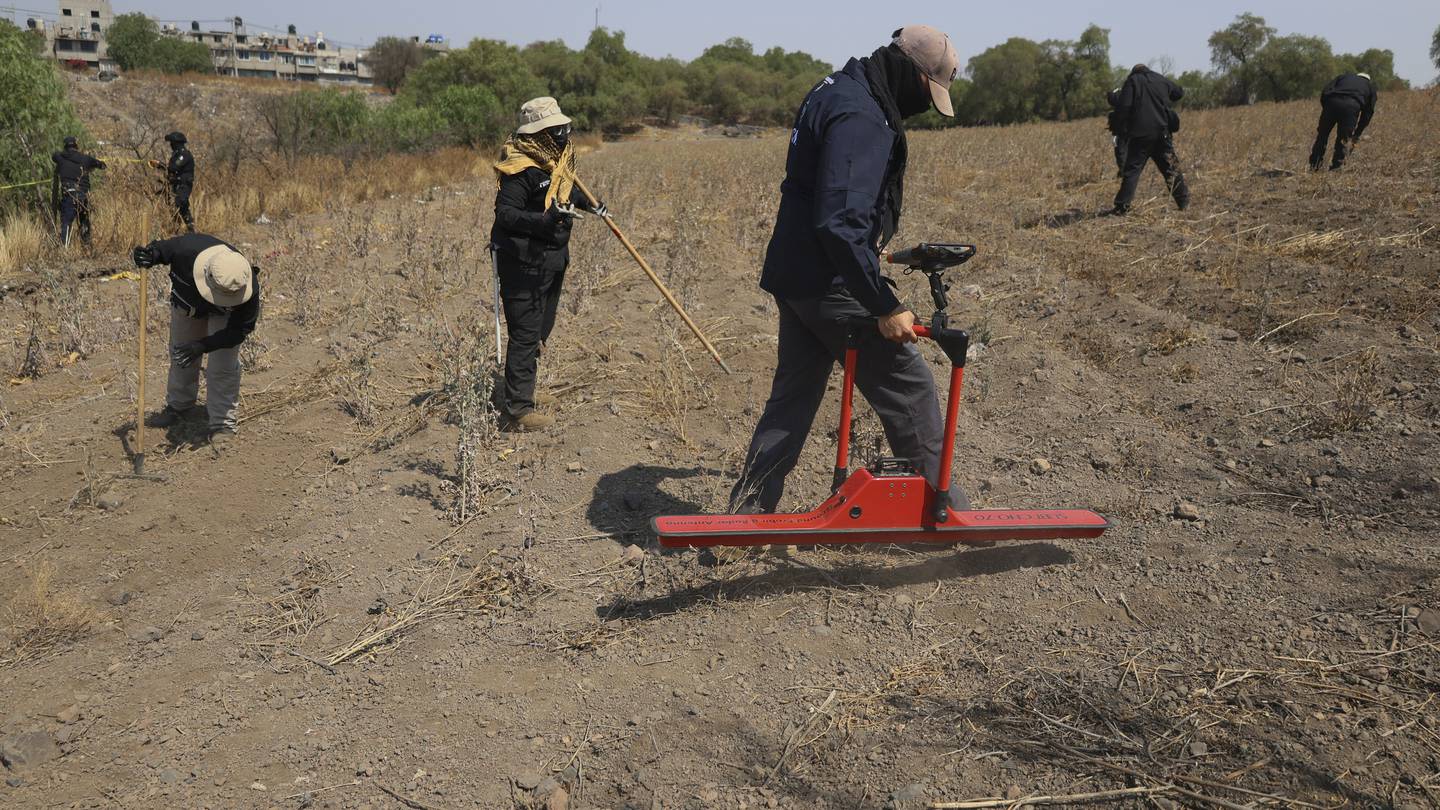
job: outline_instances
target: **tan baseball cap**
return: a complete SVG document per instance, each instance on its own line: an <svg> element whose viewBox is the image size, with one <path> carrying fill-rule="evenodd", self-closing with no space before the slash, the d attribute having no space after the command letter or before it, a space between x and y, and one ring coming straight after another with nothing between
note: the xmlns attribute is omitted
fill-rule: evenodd
<svg viewBox="0 0 1440 810"><path fill-rule="evenodd" d="M548 128L571 123L571 119L563 114L557 101L552 97L539 97L526 102L522 105L519 116L519 123L516 134L532 134Z"/></svg>
<svg viewBox="0 0 1440 810"><path fill-rule="evenodd" d="M958 56L947 35L935 28L925 25L911 25L899 29L894 33L892 42L915 63L928 79L933 103L937 111L946 116L953 117L954 111L948 89L958 74L959 63Z"/></svg>
<svg viewBox="0 0 1440 810"><path fill-rule="evenodd" d="M192 272L195 286L205 300L219 307L234 307L246 303L253 294L253 274L251 265L244 256L225 245L215 245L200 252L195 259Z"/></svg>

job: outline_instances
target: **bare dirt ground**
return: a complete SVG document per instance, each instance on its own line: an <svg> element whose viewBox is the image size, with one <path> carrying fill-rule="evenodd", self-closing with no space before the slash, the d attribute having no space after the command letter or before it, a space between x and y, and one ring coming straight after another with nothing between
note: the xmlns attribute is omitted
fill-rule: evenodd
<svg viewBox="0 0 1440 810"><path fill-rule="evenodd" d="M954 312L984 346L969 368L955 472L980 506L1090 506L1110 516L1116 528L1092 541L762 554L722 564L706 553L660 553L646 529L652 515L719 507L767 390L774 359L774 306L754 286L776 202L785 139L612 143L580 166L737 371L723 376L596 221L580 224L559 327L543 361L543 384L559 396L560 429L539 436L498 434L484 404L494 361L486 244L494 182L466 175L445 187L226 232L261 264L267 310L246 358L240 446L214 458L195 424L150 433L149 481L124 477L133 434L135 283L96 277L125 268L122 255L55 263L0 300L5 371L39 374L0 392L0 590L8 596L0 655L0 802L10 807L914 807L975 797L1131 791L1126 803L1202 807L1427 806L1440 791L1440 593L1437 589L1440 272L1440 102L1433 93L1389 94L1346 172L1302 172L1316 111L1309 103L1187 115L1177 145L1194 185L1194 207L1177 213L1151 171L1132 218L1094 218L1113 193L1108 143L1097 121L914 135L902 239L976 241L982 254L955 277ZM825 495L836 405L828 402L784 503L806 509ZM151 306L149 405L160 406L164 306ZM861 451L874 453L874 417L859 424ZM901 278L907 300L927 311L918 280Z"/></svg>

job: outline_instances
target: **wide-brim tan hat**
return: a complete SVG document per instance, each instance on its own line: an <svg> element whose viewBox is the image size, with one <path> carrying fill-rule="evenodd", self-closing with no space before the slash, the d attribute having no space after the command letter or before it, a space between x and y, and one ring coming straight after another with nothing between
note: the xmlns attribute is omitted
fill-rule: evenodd
<svg viewBox="0 0 1440 810"><path fill-rule="evenodd" d="M959 64L958 55L946 34L933 27L925 25L909 25L894 32L893 42L927 77L933 104L937 111L948 117L954 117L954 110L948 89L958 74Z"/></svg>
<svg viewBox="0 0 1440 810"><path fill-rule="evenodd" d="M246 258L226 245L215 245L200 252L195 260L192 272L196 288L205 300L219 307L236 307L249 301L253 294L253 274L251 265Z"/></svg>
<svg viewBox="0 0 1440 810"><path fill-rule="evenodd" d="M522 105L519 116L519 125L516 130L516 134L532 134L554 126L558 126L571 123L571 119L563 114L557 101L552 97L539 97L526 102Z"/></svg>

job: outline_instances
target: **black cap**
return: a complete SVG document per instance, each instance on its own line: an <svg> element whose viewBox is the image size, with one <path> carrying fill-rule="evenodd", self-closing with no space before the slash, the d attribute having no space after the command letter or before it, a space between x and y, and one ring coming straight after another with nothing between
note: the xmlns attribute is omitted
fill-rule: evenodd
<svg viewBox="0 0 1440 810"><path fill-rule="evenodd" d="M178 131L172 131L165 136L165 141L173 143L185 143L187 139L183 133Z"/></svg>
<svg viewBox="0 0 1440 810"><path fill-rule="evenodd" d="M66 136L63 143L65 148L78 148L78 142L76 137L72 136Z"/></svg>

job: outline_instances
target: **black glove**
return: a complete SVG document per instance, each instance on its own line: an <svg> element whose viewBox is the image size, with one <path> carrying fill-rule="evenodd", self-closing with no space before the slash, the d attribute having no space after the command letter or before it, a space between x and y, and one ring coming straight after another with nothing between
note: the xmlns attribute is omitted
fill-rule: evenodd
<svg viewBox="0 0 1440 810"><path fill-rule="evenodd" d="M157 263L159 258L155 251L146 246L135 246L132 251L132 259L136 267L147 268L152 267Z"/></svg>
<svg viewBox="0 0 1440 810"><path fill-rule="evenodd" d="M606 204L603 200L597 202L592 211L595 215L603 219L607 218L611 215Z"/></svg>
<svg viewBox="0 0 1440 810"><path fill-rule="evenodd" d="M172 349L172 360L178 367L187 368L193 365L206 351L204 346L199 340L176 345Z"/></svg>

